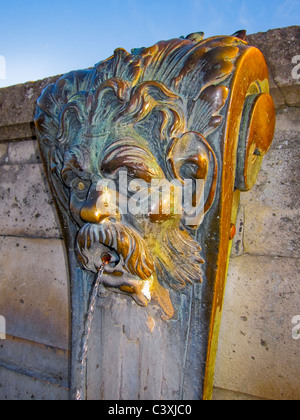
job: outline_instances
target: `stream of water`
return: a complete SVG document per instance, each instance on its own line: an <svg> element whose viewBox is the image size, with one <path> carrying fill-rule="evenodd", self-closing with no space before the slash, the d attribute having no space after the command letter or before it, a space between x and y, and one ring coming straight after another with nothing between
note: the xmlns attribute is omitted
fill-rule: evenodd
<svg viewBox="0 0 300 420"><path fill-rule="evenodd" d="M77 391L76 400L84 400L84 390L86 386L86 366L91 329L94 316L95 308L100 285L102 276L103 276L104 270L105 265L103 264L99 269L96 281L93 287L87 318L85 324L84 335L82 341L82 356L80 368L80 387Z"/></svg>

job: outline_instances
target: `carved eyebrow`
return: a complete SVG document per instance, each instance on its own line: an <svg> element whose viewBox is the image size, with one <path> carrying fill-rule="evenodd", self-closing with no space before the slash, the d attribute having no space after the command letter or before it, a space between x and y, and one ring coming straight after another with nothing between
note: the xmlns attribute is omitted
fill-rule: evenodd
<svg viewBox="0 0 300 420"><path fill-rule="evenodd" d="M164 178L165 176L162 170L158 164L153 154L149 151L135 145L125 145L123 144L110 151L104 158L102 162L101 169L102 172L107 175L114 175L119 169L124 168L131 170L136 177L144 179L149 182L154 178Z"/></svg>

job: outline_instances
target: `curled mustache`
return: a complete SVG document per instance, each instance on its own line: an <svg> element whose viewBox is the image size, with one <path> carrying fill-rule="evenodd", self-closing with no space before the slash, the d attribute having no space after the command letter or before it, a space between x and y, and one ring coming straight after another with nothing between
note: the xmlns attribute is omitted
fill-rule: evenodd
<svg viewBox="0 0 300 420"><path fill-rule="evenodd" d="M137 276L142 280L148 279L152 274L155 269L154 267L154 263L148 251L144 240L132 229L117 223L103 223L98 225L94 224L87 224L82 227L77 236L77 251L80 262L89 270L89 263L92 258L92 250L102 245L114 250L123 260L124 268L130 273L135 276Z"/></svg>

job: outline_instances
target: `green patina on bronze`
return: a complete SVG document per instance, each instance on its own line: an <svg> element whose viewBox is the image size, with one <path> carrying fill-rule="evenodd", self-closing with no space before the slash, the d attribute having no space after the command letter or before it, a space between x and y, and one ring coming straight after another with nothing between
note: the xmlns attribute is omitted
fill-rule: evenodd
<svg viewBox="0 0 300 420"><path fill-rule="evenodd" d="M90 69L69 73L45 89L38 101L35 122L45 168L62 223L69 258L72 320L71 398L78 387L80 368L80 347L91 288L101 264L100 256L109 253L115 254L115 264L106 266L102 283L103 289L121 294L125 300L132 297L141 308L137 310L152 335L156 324L160 325L163 342L172 342L176 357L164 353L164 357L174 358L174 365L181 365L177 385L169 385L171 394L177 398L208 398L211 394L214 359L225 285L228 256L237 206L235 190L248 190L254 183L263 157L271 144L275 123L273 102L268 93L268 72L263 56L258 50L247 45L244 30L232 36L220 36L203 40L203 33L192 34L186 37L160 42L148 48L134 49L131 54L122 49L116 50L113 56ZM149 191L154 189L153 182L164 181L168 184L175 180L182 185L189 179L203 182L203 217L191 225L186 223L187 213L164 212L164 206L176 207L175 196L169 196L166 203L152 201L146 213L138 216L122 212L122 206L128 199L129 190L117 192L117 205L109 206L113 192L107 187L99 187L99 180L108 179L118 184L120 171L126 171L129 178L144 181ZM169 369L160 373L162 379L171 376ZM110 294L108 300L113 305L115 294ZM154 382L159 379L150 375L148 380ZM85 398L88 394L86 383Z"/></svg>

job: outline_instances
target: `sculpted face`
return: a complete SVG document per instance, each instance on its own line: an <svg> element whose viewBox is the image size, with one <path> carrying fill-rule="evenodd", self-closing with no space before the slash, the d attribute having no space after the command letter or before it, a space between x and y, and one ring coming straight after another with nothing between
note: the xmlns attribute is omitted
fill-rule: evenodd
<svg viewBox="0 0 300 420"><path fill-rule="evenodd" d="M70 191L70 211L79 228L76 240L77 257L83 267L88 270L97 273L103 263L103 258L109 257L109 263L105 265L103 284L107 289L131 295L138 304L145 306L152 300L158 302L168 317L174 314L168 291L161 283L162 279L169 286L177 288L183 287L186 282L200 281L202 274L200 268L203 261L200 255L201 248L187 232L181 222L183 216L182 199L178 187L169 181L163 169L151 149L151 143L134 130L133 126L121 127L99 136L94 136L92 141L81 133L79 142L77 134L64 154L61 174L63 181ZM207 177L208 155L203 149L202 164L203 179ZM187 255L190 260L188 268L186 262ZM168 166L163 165L166 172Z"/></svg>
<svg viewBox="0 0 300 420"><path fill-rule="evenodd" d="M159 43L147 48L134 49L131 53L118 48L112 56L89 69L66 74L44 90L38 101L35 122L42 158L63 229L70 272L71 336L70 393L76 400L110 396L111 390L127 394L147 396L171 396L209 399L213 386L214 362L228 266L228 259L240 193L253 185L264 155L270 145L275 122L273 102L268 92L267 66L260 52L243 41L246 34L242 31L231 37L216 36L205 40L201 32ZM137 382L133 379L129 368L134 365L143 373ZM114 293L126 295L117 298Z"/></svg>
<svg viewBox="0 0 300 420"><path fill-rule="evenodd" d="M146 306L150 301L160 305L168 318L174 314L169 290L180 291L188 283L192 284L202 281L202 266L201 247L195 238L204 216L214 202L218 173L217 157L206 137L223 122L219 112L225 104L230 89L216 82L221 79L225 81L233 67L230 61L238 51L228 38L213 39L205 43L199 35L184 40L178 39L159 43L149 48L138 50L130 54L123 50L116 50L114 56L89 70L74 72L61 78L57 83L46 88L39 100L35 121L43 157L54 195L62 213L73 222L70 230L78 262L82 268L96 274L105 260L105 269L102 283L107 289L132 296L139 305ZM202 66L199 56L214 55L216 62L213 73L210 67ZM195 81L195 85L186 83L186 74ZM185 192L188 191L188 206Z"/></svg>

